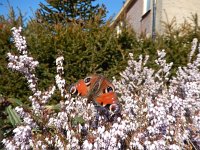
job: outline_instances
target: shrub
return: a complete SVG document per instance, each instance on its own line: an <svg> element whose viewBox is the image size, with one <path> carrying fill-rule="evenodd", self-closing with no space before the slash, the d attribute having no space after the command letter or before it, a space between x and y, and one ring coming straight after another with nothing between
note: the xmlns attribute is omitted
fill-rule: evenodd
<svg viewBox="0 0 200 150"><path fill-rule="evenodd" d="M148 56L144 57L141 55L138 61L134 60L132 52L129 55L128 67L121 73L121 81L114 80L113 82L119 95L119 99L122 106L122 116L111 122L106 121L104 116L101 116L96 129L91 126L95 119L95 107L91 104L86 105L86 99L82 98L72 98L65 91L64 87L65 83L62 76L63 72L63 57L59 57L56 62L57 66L57 84L66 99L60 103L61 110L57 113L50 111L46 105L54 92L54 85L47 91L42 92L37 89L37 79L34 75L34 69L38 63L30 57L25 45L20 42L24 42L24 38L20 36L20 29L13 29L15 43L19 44L18 50L20 54L18 57L9 53L9 67L22 73L28 81L28 84L33 93L29 98L32 104L31 108L26 109L22 106L16 107L15 110L20 116L22 120L22 124L18 126L13 130L14 136L3 140L4 145L8 149L18 148L25 149L35 148L36 149L103 149L192 149L200 149L199 133L200 127L200 100L200 86L199 82L200 76L199 68L200 62L200 54L197 39L194 39L188 62L190 62L184 67L179 67L175 77L169 78L170 73L173 63L167 63L165 59L166 54L164 50L157 52L158 57L155 61L159 68L157 71L146 66L148 60ZM194 60L190 59L196 50L198 54Z"/></svg>
<svg viewBox="0 0 200 150"><path fill-rule="evenodd" d="M87 74L98 73L104 74L110 77L119 73L119 70L123 69L126 63L126 57L128 56L128 52L133 47L129 46L122 46L125 40L119 40L116 35L114 29L110 28L110 23L105 24L100 26L97 22L91 21L85 23L85 28L82 27L81 24L76 24L69 26L64 26L61 24L52 25L44 24L39 24L35 22L31 22L28 26L25 36L29 44L31 54L43 65L38 69L42 71L37 73L41 79L47 79L52 82L53 76L51 75L55 73L55 59L57 55L62 54L65 59L65 65L64 63L65 70L69 70L65 75L66 81L74 81L87 75ZM133 33L131 38L135 38Z"/></svg>

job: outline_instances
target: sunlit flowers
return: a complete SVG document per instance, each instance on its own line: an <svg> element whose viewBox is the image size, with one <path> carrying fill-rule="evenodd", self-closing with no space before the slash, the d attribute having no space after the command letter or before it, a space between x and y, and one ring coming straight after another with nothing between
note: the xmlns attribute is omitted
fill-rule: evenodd
<svg viewBox="0 0 200 150"><path fill-rule="evenodd" d="M56 81L56 86L53 85L46 91L41 91L37 89L37 78L34 72L39 63L32 58L28 53L25 38L20 35L22 29L13 28L13 37L15 45L19 53L19 57L8 52L8 68L22 73L27 80L30 89L34 93L28 98L31 102L31 110L27 111L21 107L14 108L24 122L13 130L13 136L2 141L6 149L83 149L88 150L111 149L146 149L151 150L158 149L163 150L168 149L172 150L187 149L191 148L196 149L200 149L200 75L199 67L200 63L200 49L196 38L192 43L192 48L188 58L190 62L184 67L179 67L175 76L170 79L170 71L173 65L173 62L168 63L165 58L166 54L164 50L158 51L158 58L154 61L158 66L157 71L146 66L149 56L140 56L138 61L134 60L132 52L129 54L128 67L121 73L121 78L118 82L114 77L113 84L115 85L116 91L120 95L119 100L122 105L122 110L121 115L113 121L106 121L104 116L99 115L92 103L87 103L87 99L78 97L70 97L65 88L66 83L63 77L64 71L63 65L64 57L62 56L58 57L56 61L57 69ZM48 113L48 110L46 106L47 102L51 99L57 87L60 91L62 99L59 112ZM192 59L195 52L198 55Z"/></svg>

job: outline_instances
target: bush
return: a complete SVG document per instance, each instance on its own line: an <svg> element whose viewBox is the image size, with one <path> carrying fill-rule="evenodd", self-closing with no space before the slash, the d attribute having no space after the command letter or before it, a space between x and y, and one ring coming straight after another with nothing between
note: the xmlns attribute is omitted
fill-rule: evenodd
<svg viewBox="0 0 200 150"><path fill-rule="evenodd" d="M126 62L126 57L128 53L132 47L129 46L125 47L124 45L122 50L122 42L117 37L114 31L110 26L109 22L104 25L100 26L93 21L85 23L85 28L82 27L81 24L76 24L66 27L61 24L57 24L53 26L49 26L48 24L40 24L33 22L30 23L26 32L26 38L29 44L30 50L33 56L37 58L45 66L40 70L47 72L47 68L51 74L53 69L55 72L55 59L57 55L62 54L65 58L66 61L64 66L66 70L70 70L66 74L65 78L70 81L74 81L85 76L87 74L100 73L111 76L115 75L125 66ZM41 73L38 77L44 78ZM135 38L133 34L131 38Z"/></svg>
<svg viewBox="0 0 200 150"><path fill-rule="evenodd" d="M47 104L55 90L54 86L50 87L49 90L43 92L37 89L37 78L34 73L38 62L29 56L25 43L24 38L20 36L21 29L14 28L13 32L15 42L17 42L18 48L20 55L16 56L8 52L9 62L9 68L18 71L24 75L28 82L29 87L33 93L29 98L31 104L31 108L24 107L23 105L15 108L15 110L8 109L12 116L16 111L20 116L22 123L13 130L14 136L3 140L5 148L10 149L32 149L101 149L192 149L200 149L199 141L200 107L200 86L199 82L200 76L200 72L199 68L200 62L200 51L197 52L197 57L193 60L191 59L195 51L199 48L197 39L193 39L192 48L189 54L188 64L184 67L179 67L175 77L169 78L173 63L167 63L165 58L166 54L164 50L157 52L158 57L155 61L158 68L157 71L146 66L148 60L148 56L144 57L141 55L138 61L134 60L132 52L129 55L128 65L124 71L120 73L122 79L118 81L114 79L113 82L116 88L116 92L120 94L119 99L122 106L121 116L111 121L106 120L106 116L101 115L96 128L92 127L96 117L94 105L86 103L87 99L83 98L71 98L65 90L65 83L63 77L63 56L56 59L57 69L56 83L61 92L62 96L66 98L64 102L60 101L60 109L58 113L52 111L53 109L47 106ZM18 120L16 114L13 119Z"/></svg>

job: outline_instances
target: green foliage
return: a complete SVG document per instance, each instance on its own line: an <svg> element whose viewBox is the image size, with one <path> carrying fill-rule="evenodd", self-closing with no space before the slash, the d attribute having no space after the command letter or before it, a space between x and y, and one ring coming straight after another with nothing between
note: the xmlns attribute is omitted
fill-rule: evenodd
<svg viewBox="0 0 200 150"><path fill-rule="evenodd" d="M49 25L48 23L40 24L36 22L30 22L27 28L26 33L26 37L29 49L31 53L40 63L38 75L40 80L46 78L49 82L53 80L56 71L55 64L55 60L58 55L63 55L65 59L65 78L68 83L69 84L75 80L85 77L88 74L99 73L107 75L111 77L119 73L119 71L123 69L126 63L126 58L128 53L132 48L130 43L128 46L124 45L122 38L117 38L116 34L114 29L110 28L110 24L109 22L103 25L99 26L98 19L96 22L92 21L85 22L84 30L80 24L74 24L70 26L65 26L61 24ZM133 32L131 37L129 34L129 38L136 39Z"/></svg>
<svg viewBox="0 0 200 150"><path fill-rule="evenodd" d="M10 99L9 100L4 98L1 94L0 96L0 141L1 141L6 137L10 136L12 133L13 128L17 125L21 123L21 121L15 110L12 108L10 104L13 102L14 106L20 105L23 103L20 100ZM0 149L4 148L3 147L0 143Z"/></svg>
<svg viewBox="0 0 200 150"><path fill-rule="evenodd" d="M18 125L22 123L20 122L22 122L20 118L16 112L11 106L11 105L6 108L6 113L8 114L8 118L9 122L13 125L12 126L16 127Z"/></svg>
<svg viewBox="0 0 200 150"><path fill-rule="evenodd" d="M147 65L150 67L156 68L155 59L157 50L164 49L167 53L167 62L174 62L173 73L175 73L177 67L185 65L188 61L187 55L190 49L192 39L195 37L199 38L200 36L198 21L198 16L194 15L192 17L193 24L189 23L186 21L180 26L175 26L176 20L163 24L166 30L164 35L157 35L157 37L154 41L150 38L136 38L135 33L129 28L125 28L119 36L117 36L115 30L111 27L109 22L100 25L98 17L94 18L96 20L85 21L84 29L82 24L73 23L67 27L61 23L55 24L50 24L46 22L40 23L33 20L28 22L27 26L24 30L24 35L27 39L28 49L33 57L40 62L39 67L36 69L39 80L39 89L46 89L55 82L54 78L56 73L56 68L55 61L57 56L62 55L64 56L65 78L68 86L75 81L90 74L97 73L102 74L110 78L113 76L117 76L119 72L123 70L126 66L128 55L129 52L133 52L136 59L141 54L146 55L150 55L150 60ZM3 78L1 81L0 91L4 96L20 98L25 100L30 93L27 89L26 80L22 78L20 74L11 72L6 68L7 64L6 55L11 49L14 50L13 45L10 40L10 29L13 24L9 24L8 21L2 19L2 24L5 24L2 32L1 33L0 43L2 56L0 71ZM59 100L59 96L54 98Z"/></svg>
<svg viewBox="0 0 200 150"><path fill-rule="evenodd" d="M80 78L84 78L87 74L100 73L105 75L111 77L119 73L125 67L127 54L132 48L131 43L131 39L136 39L134 33L124 32L120 38L117 37L114 29L110 27L110 22L103 24L101 21L102 17L101 13L89 20L84 22L84 27L82 23L73 22L67 26L63 23L51 24L43 20L43 23L38 23L37 19L29 21L27 25L24 29L23 35L26 37L29 52L33 58L39 61L39 66L37 69L37 76L39 80L39 89L43 90L46 89L55 82L56 67L55 62L57 56L62 55L65 57L65 77L68 85ZM18 19L14 14L13 10L11 19L5 19L3 15L0 23L3 30L0 30L0 51L2 55L0 71L2 79L0 82L0 92L3 96L19 98L26 102L30 93L27 87L26 80L22 77L20 73L15 72L15 73L7 69L7 58L6 54L9 52L16 53L14 45L11 39L11 28L14 26L18 27L22 25L21 22L22 18ZM124 38L130 44L126 46ZM60 100L57 96L56 99ZM11 23L10 20L14 20Z"/></svg>
<svg viewBox="0 0 200 150"><path fill-rule="evenodd" d="M190 43L194 37L200 38L198 20L198 16L194 14L191 18L193 24L186 22L180 26L175 26L176 20L163 24L166 30L164 35L158 35L154 42L151 38L136 38L134 31L132 29L128 28L123 29L122 34L117 36L114 28L111 26L109 21L103 24L101 22L101 16L92 14L94 18L84 21L84 25L78 22L72 22L68 25L63 23L64 19L60 22L53 22L49 25L48 17L46 17L47 21L43 20L42 23L38 23L38 19L29 21L23 33L26 38L30 54L40 63L37 69L37 76L39 79L39 89L46 89L55 82L54 78L56 73L56 68L55 61L57 56L63 55L65 59L64 63L65 77L68 86L75 81L90 74L97 73L103 74L109 78L116 75L126 67L127 60L129 52L133 52L136 59L141 54L146 55L150 55L150 60L147 65L154 68L156 67L154 62L156 55L156 51L159 49L164 49L167 53L167 58L168 62L174 62L174 73L178 66L186 65L188 59L187 55L190 49ZM23 20L21 15L17 18L12 8L8 20L3 16L0 17L0 58L1 56L0 76L3 80L0 80L0 92L3 96L19 98L25 101L31 93L27 88L26 80L18 73L14 73L7 69L6 53L10 51L16 52L15 51L14 45L11 40L11 33L10 29L14 26L22 25ZM71 1L66 2L66 5L62 4L54 0L52 1L48 1L49 5L45 5L45 8L50 8L49 13L56 14L59 8L60 10L68 12L69 10L63 9L68 5L72 5ZM83 1L77 1L76 5L82 5ZM94 10L100 8L98 7L93 7ZM41 7L41 11L45 11L45 9ZM59 7L57 7L57 3L59 3ZM68 17L74 17L69 15ZM55 98L59 100L56 96Z"/></svg>
<svg viewBox="0 0 200 150"><path fill-rule="evenodd" d="M77 125L81 124L82 126L85 122L85 121L82 116L75 116L72 121L72 125L76 126Z"/></svg>
<svg viewBox="0 0 200 150"><path fill-rule="evenodd" d="M171 21L165 22L162 23L165 30L163 35L162 33L162 35L158 33L156 38L154 41L152 38L148 38L144 36L140 37L136 41L132 41L132 45L133 53L135 58L138 58L139 55L149 55L150 57L149 56L150 61L148 61L147 66L154 68L158 67L157 66L154 61L155 60L157 56L156 54L157 50L161 50L164 49L167 54L166 56L167 58L167 62L173 62L172 71L172 75L175 75L175 73L178 67L186 65L188 62L188 53L190 52L191 48L191 43L194 37L195 38L200 39L200 28L198 24L198 16L195 14L191 16L190 20L186 20L181 24L177 24L176 20L172 19ZM126 45L128 45L127 42Z"/></svg>
<svg viewBox="0 0 200 150"><path fill-rule="evenodd" d="M86 21L94 19L97 15L105 16L106 9L104 5L100 6L99 4L95 5L94 4L95 0L86 0L88 1L82 0L62 0L64 1L58 0L46 0L45 3L40 3L40 8L36 11L37 19L39 22L43 22L44 21L53 24L61 23L66 25L68 23L75 22L84 24L85 22Z"/></svg>
<svg viewBox="0 0 200 150"><path fill-rule="evenodd" d="M11 97L15 97L22 98L23 100L27 99L28 95L29 95L30 91L27 90L27 85L25 79L18 73L14 73L10 70L7 69L7 63L8 65L7 57L7 53L12 49L15 54L15 48L13 43L12 42L11 28L15 26L23 26L23 17L19 9L19 16L16 16L14 11L12 7L9 8L9 13L8 17L2 16L0 16L0 142L4 138L11 134L12 134L12 130L16 124L20 123L18 119L16 112L12 109L11 108L10 104L13 104L13 106L17 106L19 105L18 100L9 99L9 100L6 98ZM0 143L0 149L2 149L2 145Z"/></svg>
<svg viewBox="0 0 200 150"><path fill-rule="evenodd" d="M165 22L163 23L165 30L164 35L162 35L158 36L156 41L155 44L155 48L158 49L165 49L165 50L167 53L167 58L168 62L172 62L174 63L173 68L173 72L171 73L175 73L175 72L179 66L185 66L188 62L188 53L190 52L191 48L191 43L194 37L195 38L200 39L200 28L198 24L198 18L197 14L193 14L195 15L192 15L190 20L185 20L185 22L179 25L175 25L177 24L175 19L172 19L171 22Z"/></svg>
<svg viewBox="0 0 200 150"><path fill-rule="evenodd" d="M164 35L158 35L154 41L150 38L137 38L133 30L129 28L123 29L121 35L116 35L115 30L108 21L102 25L102 14L92 14L92 19L86 15L85 19L81 18L85 15L79 13L72 16L66 14L59 20L56 16L58 9L62 8L65 13L69 11L64 9L67 5L62 4L62 6L57 7L55 3L60 1L53 1L48 1L51 6L41 5L40 16L34 20L29 21L26 27L25 26L23 35L26 37L29 52L34 59L39 61L39 66L36 73L39 80L39 89L42 90L47 89L50 85L55 84L56 65L55 62L57 56L63 55L65 59L64 62L65 78L67 82L67 86L81 78L94 73L102 74L109 78L116 76L126 67L128 58L128 53L133 51L135 59L140 55L150 55L150 60L147 65L156 69L156 65L154 61L157 56L155 51L163 49L167 52L167 62L174 62L173 71L174 74L178 66L182 66L188 63L188 59L187 57L191 47L191 42L194 37L200 38L200 28L198 24L198 16L194 14L191 18L194 24L188 23L186 20L181 26L175 26L176 20L163 24L166 30ZM12 8L8 19L3 16L0 16L0 77L0 94L3 95L12 106L17 106L23 103L28 103L28 96L31 94L27 87L26 81L19 73L13 72L7 69L7 52L17 53L11 39L11 28L15 26L23 26L23 21L22 16L16 17ZM6 105L5 107L1 107L0 116L0 141L3 137L3 129L7 128L6 132L9 134L13 124L13 126L21 122L20 121L14 110ZM71 121L75 124L80 123L85 123L81 116L77 116ZM48 105L46 109L51 109L57 111L61 108L57 105ZM84 19L84 27L82 22L76 21L71 21L70 24L67 18L74 19ZM53 103L56 103L56 100L60 101L59 97L55 96ZM41 22L38 22L41 16L44 17ZM9 97L20 98L22 101L15 99ZM6 111L8 115L8 121L6 118ZM43 11L49 10L45 13ZM86 12L89 16L89 12Z"/></svg>

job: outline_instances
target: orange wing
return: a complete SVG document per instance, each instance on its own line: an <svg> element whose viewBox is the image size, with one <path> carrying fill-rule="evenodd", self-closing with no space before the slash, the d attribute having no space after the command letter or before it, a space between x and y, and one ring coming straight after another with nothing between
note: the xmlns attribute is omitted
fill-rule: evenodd
<svg viewBox="0 0 200 150"><path fill-rule="evenodd" d="M88 94L88 88L85 83L84 80L80 80L76 83L78 84L75 84L75 87L78 92L79 95L82 96L87 96Z"/></svg>
<svg viewBox="0 0 200 150"><path fill-rule="evenodd" d="M114 104L118 103L117 94L116 96L115 90L113 85L110 81L105 78L103 78L100 89L99 90L98 95L95 99L95 101L101 105L105 106L106 105L111 104L109 105Z"/></svg>
<svg viewBox="0 0 200 150"><path fill-rule="evenodd" d="M110 104L114 104L118 102L117 99L116 93L112 92L108 93L102 94L97 97L96 97L95 101L101 105L105 106L106 105Z"/></svg>
<svg viewBox="0 0 200 150"><path fill-rule="evenodd" d="M99 75L92 75L90 76L89 76L84 79L79 80L74 86L72 86L70 90L72 94L78 94L78 95L92 98L92 100L93 100L99 104L104 106L108 104L114 104L118 103L117 96L115 92L115 90L113 84L105 78L103 76Z"/></svg>
<svg viewBox="0 0 200 150"><path fill-rule="evenodd" d="M91 75L93 76L89 76L84 79L79 80L79 81L72 86L70 87L69 92L72 94L83 96L87 97L88 96L89 96L92 90L94 85L97 81L99 77L98 75ZM97 91L93 92L96 93L96 92Z"/></svg>

